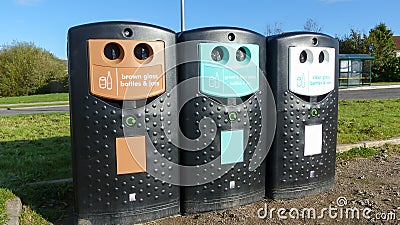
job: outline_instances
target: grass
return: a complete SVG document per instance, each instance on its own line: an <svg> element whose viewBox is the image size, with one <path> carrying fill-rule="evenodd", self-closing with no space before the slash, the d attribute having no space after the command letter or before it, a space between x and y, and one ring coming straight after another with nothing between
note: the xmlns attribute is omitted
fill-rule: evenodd
<svg viewBox="0 0 400 225"><path fill-rule="evenodd" d="M50 94L34 95L28 96L8 97L4 97L0 98L0 104L11 104L28 103L47 102L67 101L69 100L69 98L68 93L52 93L54 94Z"/></svg>
<svg viewBox="0 0 400 225"><path fill-rule="evenodd" d="M363 147L350 149L350 150L345 152L339 153L337 153L337 158L348 161L346 160L351 160L357 158L368 158L373 156L377 156L386 154L390 154L394 152L400 152L400 145L391 145L385 144L384 146L378 147L367 148Z"/></svg>
<svg viewBox="0 0 400 225"><path fill-rule="evenodd" d="M53 113L49 114L25 115L5 117L0 117L0 187L6 189L0 189L0 197L8 198L11 191L22 199L24 206L21 224L48 224L56 221L65 214L70 214L72 210L73 192L71 183L51 184L31 184L36 182L68 178L72 177L72 164L69 133L69 113ZM367 140L384 139L400 135L400 99L390 100L361 100L339 101L339 116L338 137L339 143L352 143ZM358 148L336 155L340 158L347 160L357 157L368 157L382 153L382 148ZM0 215L5 211L0 208ZM396 149L400 152L400 145ZM0 199L0 203L6 201Z"/></svg>
<svg viewBox="0 0 400 225"><path fill-rule="evenodd" d="M64 204L65 199L72 199L72 184L29 185L31 183L48 180L68 178L72 177L71 168L71 157L69 131L69 113L55 113L53 114L47 114L25 115L6 117L0 117L0 147L1 151L0 158L0 186L10 190L15 194L20 197L23 203L27 208L23 210L29 215L23 215L23 220L30 221L25 224L44 224L41 217L30 213L33 210L45 218L51 221L55 221L67 208L73 206Z"/></svg>
<svg viewBox="0 0 400 225"><path fill-rule="evenodd" d="M20 219L20 224L23 225L51 225L52 223L48 221L41 216L28 206L23 206L22 213Z"/></svg>
<svg viewBox="0 0 400 225"><path fill-rule="evenodd" d="M374 82L373 81L372 86L381 85L396 85L400 84L400 82Z"/></svg>
<svg viewBox="0 0 400 225"><path fill-rule="evenodd" d="M339 103L338 136L338 143L355 143L368 140L378 140L387 139L400 136L400 99L380 99L378 100L340 100Z"/></svg>
<svg viewBox="0 0 400 225"><path fill-rule="evenodd" d="M0 224L4 224L6 223L8 218L5 210L6 206L5 204L7 200L13 198L14 196L14 195L10 190L2 188L0 188Z"/></svg>

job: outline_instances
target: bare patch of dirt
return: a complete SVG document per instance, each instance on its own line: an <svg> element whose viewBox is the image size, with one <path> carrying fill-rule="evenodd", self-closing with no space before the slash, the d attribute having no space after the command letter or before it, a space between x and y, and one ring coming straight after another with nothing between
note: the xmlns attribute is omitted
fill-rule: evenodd
<svg viewBox="0 0 400 225"><path fill-rule="evenodd" d="M347 160L338 159L336 169L336 177L334 190L325 194L315 195L300 199L280 201L266 199L254 204L221 211L187 216L178 216L155 221L146 224L149 225L158 224L162 225L185 224L205 224L209 225L214 224L400 224L400 146L396 146L390 154L381 154L366 158L358 158ZM302 215L302 209L316 209L316 218L308 218L309 214L307 212ZM280 208L288 210L282 216L289 217L286 219L280 219L277 212ZM259 218L258 213L259 209L262 217L266 211L267 215L265 219ZM299 210L299 219L290 218L296 216L296 209ZM270 217L271 208L275 209ZM329 208L331 208L331 214L329 214ZM357 209L359 213L357 218Z"/></svg>

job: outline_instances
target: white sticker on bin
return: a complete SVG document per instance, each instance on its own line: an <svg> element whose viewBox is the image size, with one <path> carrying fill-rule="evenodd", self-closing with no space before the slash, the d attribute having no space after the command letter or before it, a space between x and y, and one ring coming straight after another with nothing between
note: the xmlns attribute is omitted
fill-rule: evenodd
<svg viewBox="0 0 400 225"><path fill-rule="evenodd" d="M322 124L317 124L319 125L306 125L305 128L305 133L304 152L304 156L311 156L319 154L323 153L322 152Z"/></svg>
<svg viewBox="0 0 400 225"><path fill-rule="evenodd" d="M335 85L335 48L313 47L289 47L289 90L294 93L306 96L317 96L326 94L334 89Z"/></svg>

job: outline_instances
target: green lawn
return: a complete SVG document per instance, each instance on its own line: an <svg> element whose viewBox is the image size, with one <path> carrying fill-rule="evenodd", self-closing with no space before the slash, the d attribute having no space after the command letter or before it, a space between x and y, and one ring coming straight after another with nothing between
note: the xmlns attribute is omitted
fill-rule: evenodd
<svg viewBox="0 0 400 225"><path fill-rule="evenodd" d="M67 101L69 100L69 98L68 93L56 93L52 94L34 95L28 96L8 97L6 97L0 98L0 104L9 104L28 103L47 102Z"/></svg>
<svg viewBox="0 0 400 225"><path fill-rule="evenodd" d="M400 82L373 82L372 84L373 86L380 85L396 85L400 84Z"/></svg>
<svg viewBox="0 0 400 225"><path fill-rule="evenodd" d="M5 209L5 204L7 200L13 197L14 197L13 193L9 190L8 189L0 188L0 224L5 224L6 221L7 223L7 217Z"/></svg>
<svg viewBox="0 0 400 225"><path fill-rule="evenodd" d="M72 177L72 164L69 131L69 113L54 113L50 114L24 115L5 117L0 117L0 187L0 215L0 225L5 211L1 208L2 204L9 196L9 190L22 199L24 206L22 220L24 224L47 224L45 217L49 221L55 221L66 212L72 212L72 184L31 184L36 182L68 178ZM368 100L356 101L339 101L338 143L352 143L367 140L386 139L391 137L400 136L400 99L393 99L389 100ZM347 159L360 156L369 156L380 152L376 149L356 149L338 156Z"/></svg>
<svg viewBox="0 0 400 225"><path fill-rule="evenodd" d="M339 101L338 137L338 143L354 143L367 140L376 140L387 139L400 136L400 99L386 99L380 100L343 100Z"/></svg>
<svg viewBox="0 0 400 225"><path fill-rule="evenodd" d="M56 179L68 178L72 177L71 168L71 156L69 132L69 113L55 113L51 114L25 115L6 117L0 117L0 147L1 151L0 158L0 187L10 190L22 199L24 206L22 219L27 224L44 224L42 216L52 221L56 220L66 210L70 210L72 201L72 184L28 185L31 183Z"/></svg>

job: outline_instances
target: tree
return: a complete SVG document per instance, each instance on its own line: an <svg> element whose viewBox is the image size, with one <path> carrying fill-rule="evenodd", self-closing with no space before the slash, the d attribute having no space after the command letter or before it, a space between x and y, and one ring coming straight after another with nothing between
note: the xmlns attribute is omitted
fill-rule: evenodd
<svg viewBox="0 0 400 225"><path fill-rule="evenodd" d="M0 96L17 96L49 92L48 91L49 82L55 80L61 82L64 80L67 75L67 67L62 61L46 50L36 47L33 43L19 42L14 42L13 44L1 46L0 55Z"/></svg>
<svg viewBox="0 0 400 225"><path fill-rule="evenodd" d="M276 35L278 34L282 34L283 32L283 30L281 28L281 24L278 24L276 21L273 27L271 25L267 25L266 32L266 36Z"/></svg>
<svg viewBox="0 0 400 225"><path fill-rule="evenodd" d="M322 32L322 27L319 26L317 22L312 19L308 18L304 26L304 30L306 31L315 32Z"/></svg>
<svg viewBox="0 0 400 225"><path fill-rule="evenodd" d="M366 42L367 35L363 33L357 31L351 28L350 33L350 34L346 35L342 38L338 37L337 38L339 42L339 50L341 54L368 54L369 52L369 47L367 43Z"/></svg>
<svg viewBox="0 0 400 225"><path fill-rule="evenodd" d="M399 61L396 57L395 50L396 52L396 45L393 39L393 32L389 29L387 27L385 23L381 23L375 27L376 28L371 29L368 36L365 41L368 46L371 45L373 46L373 51L375 58L373 62L372 70L374 77L373 76L374 81L394 81L399 79L400 74L398 74L398 71Z"/></svg>

